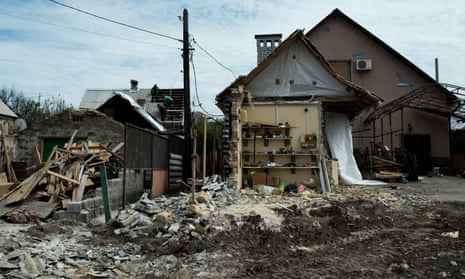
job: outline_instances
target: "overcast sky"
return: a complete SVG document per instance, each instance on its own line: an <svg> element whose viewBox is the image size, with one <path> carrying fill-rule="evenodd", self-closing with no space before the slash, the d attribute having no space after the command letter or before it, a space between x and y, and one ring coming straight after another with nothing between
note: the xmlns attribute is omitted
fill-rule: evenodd
<svg viewBox="0 0 465 279"><path fill-rule="evenodd" d="M441 82L465 86L465 10L464 1L458 0L441 1L433 0L396 0L388 1L356 0L297 1L233 0L178 1L168 0L57 0L60 2L94 14L151 31L168 37L143 32L99 19L56 4L48 0L0 0L0 88L13 88L37 99L42 98L60 97L77 108L86 89L128 89L131 79L139 80L139 88L151 88L155 83L161 88L179 88L183 87L182 64L182 43L175 39L182 39L183 26L180 17L184 9L188 9L190 34L197 44L193 44L193 64L195 72L191 65L191 97L195 105L192 110L200 110L199 103L211 114L220 114L213 98L239 75L247 73L256 66L255 34L282 33L284 39L297 29L309 30L333 10L337 8L378 37L434 78L434 59L439 58L439 77Z"/></svg>

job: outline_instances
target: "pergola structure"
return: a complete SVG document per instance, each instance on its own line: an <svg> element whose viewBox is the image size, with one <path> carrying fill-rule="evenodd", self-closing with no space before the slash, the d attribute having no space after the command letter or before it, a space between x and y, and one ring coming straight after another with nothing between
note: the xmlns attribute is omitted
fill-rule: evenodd
<svg viewBox="0 0 465 279"><path fill-rule="evenodd" d="M420 87L376 109L366 118L365 123L370 123L386 116L405 107L410 108L445 117L455 117L465 122L465 88L460 86L442 83L442 84L437 83L430 85Z"/></svg>

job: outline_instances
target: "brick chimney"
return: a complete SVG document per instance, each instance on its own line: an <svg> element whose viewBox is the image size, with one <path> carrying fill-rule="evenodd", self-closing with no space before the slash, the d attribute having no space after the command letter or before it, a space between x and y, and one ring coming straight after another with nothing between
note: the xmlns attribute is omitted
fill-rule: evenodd
<svg viewBox="0 0 465 279"><path fill-rule="evenodd" d="M130 80L130 91L133 92L137 92L138 88L138 81L136 80Z"/></svg>
<svg viewBox="0 0 465 279"><path fill-rule="evenodd" d="M261 35L255 35L256 42L257 48L257 65L263 62L281 43L282 34L265 34Z"/></svg>

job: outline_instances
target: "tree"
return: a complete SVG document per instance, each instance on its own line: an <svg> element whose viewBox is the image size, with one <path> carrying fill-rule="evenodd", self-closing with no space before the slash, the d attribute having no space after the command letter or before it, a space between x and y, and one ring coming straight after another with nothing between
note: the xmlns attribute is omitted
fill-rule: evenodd
<svg viewBox="0 0 465 279"><path fill-rule="evenodd" d="M69 108L72 108L72 105L66 103L63 99L59 98L48 98L40 102L33 99L25 96L22 92L18 92L13 88L9 89L3 88L0 91L0 100L4 102L8 107L20 117L24 119L28 125L32 125L37 122L42 121L57 113L61 112Z"/></svg>

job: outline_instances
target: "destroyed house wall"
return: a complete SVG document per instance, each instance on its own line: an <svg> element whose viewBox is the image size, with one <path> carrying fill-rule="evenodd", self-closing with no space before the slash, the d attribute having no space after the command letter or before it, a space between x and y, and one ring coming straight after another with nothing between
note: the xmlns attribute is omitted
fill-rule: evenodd
<svg viewBox="0 0 465 279"><path fill-rule="evenodd" d="M75 137L75 142L91 140L104 144L111 143L115 145L123 141L124 130L124 126L108 117L102 113L94 110L68 110L57 114L18 133L16 139L16 153L12 154L13 160L18 161L26 162L28 167L36 165L35 152L35 145L41 154L43 153L44 143L47 139L70 139L74 132L78 131Z"/></svg>

